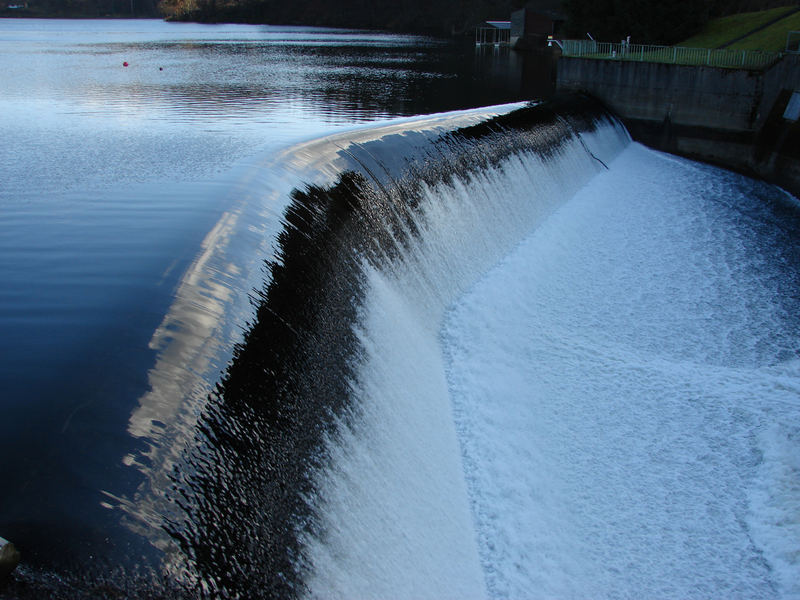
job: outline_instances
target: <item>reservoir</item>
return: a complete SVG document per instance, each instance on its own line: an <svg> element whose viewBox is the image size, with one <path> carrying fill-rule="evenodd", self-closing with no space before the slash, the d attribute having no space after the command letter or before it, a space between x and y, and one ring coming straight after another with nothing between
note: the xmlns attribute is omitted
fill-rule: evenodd
<svg viewBox="0 0 800 600"><path fill-rule="evenodd" d="M800 319L800 222L797 199L773 186L634 144L619 121L591 100L573 95L537 105L522 77L531 68L520 55L418 36L310 28L127 21L4 20L0 26L0 535L14 542L24 558L5 591L9 596L70 598L128 594L135 597L328 598L710 598L790 598L800 596Z"/></svg>

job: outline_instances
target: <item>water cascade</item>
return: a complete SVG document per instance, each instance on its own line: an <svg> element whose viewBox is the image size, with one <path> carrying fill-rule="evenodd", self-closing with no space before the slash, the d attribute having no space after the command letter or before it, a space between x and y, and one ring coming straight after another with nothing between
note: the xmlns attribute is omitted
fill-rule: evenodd
<svg viewBox="0 0 800 600"><path fill-rule="evenodd" d="M150 422L167 432L148 455L131 462L149 479L135 498L115 499L129 529L159 549L156 581L124 583L155 596L250 598L438 598L609 597L652 593L660 597L708 597L723 589L750 597L787 597L798 591L797 570L796 507L798 380L797 365L800 258L795 250L800 226L794 201L779 190L707 167L653 153L632 142L619 122L588 98L572 96L543 104L506 106L390 123L300 144L284 152L270 167L296 174L270 257L264 261L263 284L251 292L252 314L224 372L203 400L176 412L175 423ZM703 545L724 547L718 560ZM671 175L684 186L670 190Z"/></svg>
<svg viewBox="0 0 800 600"><path fill-rule="evenodd" d="M447 306L596 173L627 143L627 133L600 108L580 100L553 106L527 107L451 131L394 132L377 140L345 146L330 142L337 167L331 170L329 158L313 166L318 180L294 191L265 288L257 293L256 317L199 421L198 436L174 482L190 515L170 526L196 579L205 586L241 596L304 594L341 596L473 597L483 595L483 582L437 335ZM311 156L327 157L317 147ZM307 147L294 152L310 156Z"/></svg>

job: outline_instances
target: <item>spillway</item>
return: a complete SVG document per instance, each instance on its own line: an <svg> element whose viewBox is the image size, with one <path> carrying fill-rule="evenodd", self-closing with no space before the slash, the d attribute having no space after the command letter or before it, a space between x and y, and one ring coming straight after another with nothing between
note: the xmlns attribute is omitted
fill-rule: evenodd
<svg viewBox="0 0 800 600"><path fill-rule="evenodd" d="M171 596L250 598L546 598L709 597L786 598L798 596L800 352L800 221L797 200L781 190L719 169L657 153L632 142L620 122L588 98L572 96L537 105L512 105L402 120L304 142L259 165L248 186L276 181L262 172L283 174L280 222L256 227L270 247L261 261L212 269L217 252L259 211L225 216L177 294L182 316L195 309L198 318L166 319L157 333L163 357L189 327L197 340L173 354L185 362L219 332L235 332L243 298L217 297L202 271L247 283L251 309L234 346L193 371L199 384L151 372L152 389L130 421L129 431L149 444L127 464L144 478L135 495L108 498L108 508L124 514L123 526L157 550L156 579L128 585ZM164 417L161 398L194 385L196 390ZM207 378L220 362L228 364L219 377Z"/></svg>
<svg viewBox="0 0 800 600"><path fill-rule="evenodd" d="M186 505L212 508L174 533L187 554L196 557L220 528L232 538L226 547L241 548L256 531L261 542L248 556L219 553L198 576L247 596L264 590L325 597L484 597L486 589L438 335L446 309L487 271L601 170L628 142L626 131L597 105L573 99L557 105L520 107L454 127L446 122L369 132L370 139L328 139L291 149L283 159L305 173L309 183L294 189L265 289L259 292L256 318L202 418L202 456L188 455L189 475L178 482ZM244 511L239 494L247 495Z"/></svg>

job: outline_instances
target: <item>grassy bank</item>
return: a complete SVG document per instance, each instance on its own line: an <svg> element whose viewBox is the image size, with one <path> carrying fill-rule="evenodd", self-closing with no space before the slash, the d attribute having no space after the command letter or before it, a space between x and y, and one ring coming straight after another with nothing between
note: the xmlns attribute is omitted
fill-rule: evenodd
<svg viewBox="0 0 800 600"><path fill-rule="evenodd" d="M718 48L729 43L728 48L735 50L755 50L778 51L784 50L787 33L792 30L800 30L800 12L787 16L796 6L786 6L762 11L738 14L711 20L702 31L678 44L683 47L700 48ZM762 30L754 31L776 19L781 19Z"/></svg>

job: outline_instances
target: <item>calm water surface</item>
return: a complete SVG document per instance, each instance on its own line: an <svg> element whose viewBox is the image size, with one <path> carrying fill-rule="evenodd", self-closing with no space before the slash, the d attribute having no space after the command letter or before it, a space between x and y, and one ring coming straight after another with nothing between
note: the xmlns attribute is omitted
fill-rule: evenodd
<svg viewBox="0 0 800 600"><path fill-rule="evenodd" d="M156 21L4 20L0 20L0 403L0 535L17 541L30 564L57 562L60 549L68 546L74 558L113 546L128 552L121 535L113 534L120 518L115 510L141 483L148 456L159 445L152 428L179 412L184 395L203 396L224 365L250 311L246 293L256 285L285 201L282 184L265 166L274 151L298 140L391 117L501 103L522 98L520 57L421 37L352 31L262 26L173 24Z"/></svg>

